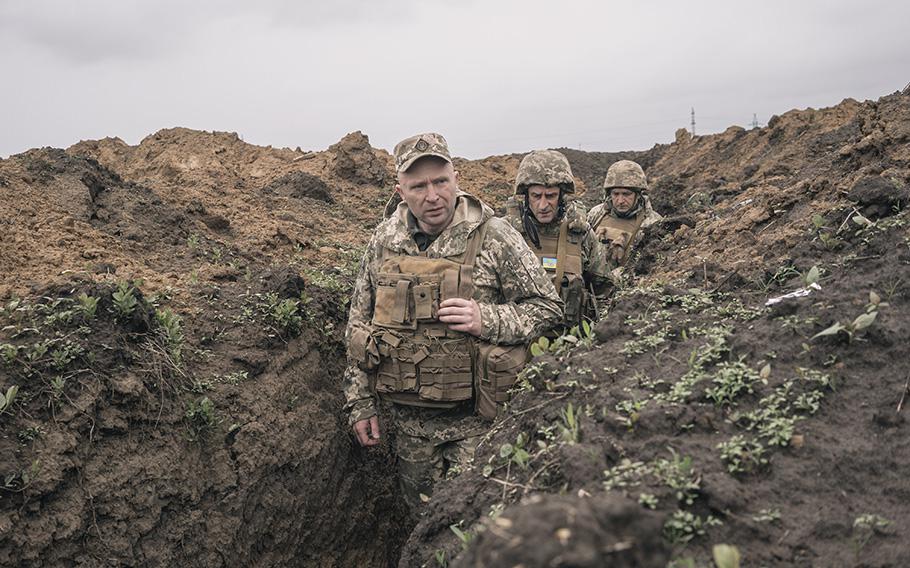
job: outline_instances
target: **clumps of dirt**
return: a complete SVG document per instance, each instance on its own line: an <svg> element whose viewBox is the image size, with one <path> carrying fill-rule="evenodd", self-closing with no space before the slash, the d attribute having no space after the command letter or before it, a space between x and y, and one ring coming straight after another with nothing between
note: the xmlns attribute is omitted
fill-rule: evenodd
<svg viewBox="0 0 910 568"><path fill-rule="evenodd" d="M321 179L305 172L293 172L272 181L262 189L265 192L298 199L308 198L330 203L334 203L330 187Z"/></svg>
<svg viewBox="0 0 910 568"><path fill-rule="evenodd" d="M878 176L869 176L858 180L850 190L846 197L855 202L864 216L875 219L888 216L902 210L910 201L910 189L903 181L893 178L885 178Z"/></svg>
<svg viewBox="0 0 910 568"><path fill-rule="evenodd" d="M391 161L390 157L382 158L377 155L370 145L368 137L360 132L356 131L348 134L337 143L329 147L328 151L334 155L333 172L338 177L357 184L384 186L391 178L390 169Z"/></svg>
<svg viewBox="0 0 910 568"><path fill-rule="evenodd" d="M660 515L644 510L631 500L612 495L589 498L575 496L533 495L521 503L509 507L493 518L485 520L487 530L481 532L454 566L477 566L509 568L516 566L570 566L580 568L618 567L664 568L669 560L669 549L660 537L663 520Z"/></svg>

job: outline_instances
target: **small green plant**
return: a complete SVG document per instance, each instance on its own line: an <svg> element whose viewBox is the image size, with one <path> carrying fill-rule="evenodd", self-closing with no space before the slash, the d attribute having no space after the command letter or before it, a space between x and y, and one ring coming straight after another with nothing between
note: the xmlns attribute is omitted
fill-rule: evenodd
<svg viewBox="0 0 910 568"><path fill-rule="evenodd" d="M169 352L175 364L179 366L182 360L182 353L184 337L182 331L181 318L168 309L156 310L155 314L156 320L160 327L160 332Z"/></svg>
<svg viewBox="0 0 910 568"><path fill-rule="evenodd" d="M741 435L736 435L726 442L723 442L717 446L721 451L721 458L731 474L754 472L768 463L763 445L755 440L747 439Z"/></svg>
<svg viewBox="0 0 910 568"><path fill-rule="evenodd" d="M450 529L456 536L460 541L462 545L463 550L467 550L470 543L474 538L474 534L470 531L462 531L458 524L450 525Z"/></svg>
<svg viewBox="0 0 910 568"><path fill-rule="evenodd" d="M809 271L802 275L803 282L806 287L812 286L812 285L817 283L821 275L820 270L817 266L812 266Z"/></svg>
<svg viewBox="0 0 910 568"><path fill-rule="evenodd" d="M654 476L673 491L678 501L686 505L692 505L700 488L700 477L694 469L691 456L681 456L670 447L671 459L661 459L654 462Z"/></svg>
<svg viewBox="0 0 910 568"><path fill-rule="evenodd" d="M563 355L575 346L585 346L589 347L593 344L594 338L593 330L589 322L583 320L580 326L574 326L561 335L552 340L545 336L541 337L530 346L530 352L532 356L537 357L547 353L552 353L558 357Z"/></svg>
<svg viewBox="0 0 910 568"><path fill-rule="evenodd" d="M0 415L4 414L4 413L10 409L17 395L19 388L17 385L11 385L7 390L5 394L0 391Z"/></svg>
<svg viewBox="0 0 910 568"><path fill-rule="evenodd" d="M299 333L303 320L298 308L299 308L300 300L294 298L284 299L280 299L277 293L272 292L264 295L260 304L260 308L265 315L266 319L271 326L282 335L293 336Z"/></svg>
<svg viewBox="0 0 910 568"><path fill-rule="evenodd" d="M18 354L18 347L14 345L5 343L0 345L0 355L5 363L10 364L15 360Z"/></svg>
<svg viewBox="0 0 910 568"><path fill-rule="evenodd" d="M740 568L741 559L741 555L737 547L725 544L717 544L712 547L712 554L716 568Z"/></svg>
<svg viewBox="0 0 910 568"><path fill-rule="evenodd" d="M561 417L560 431L561 431L563 440L570 444L574 444L580 441L580 426L574 405L570 402L560 413Z"/></svg>
<svg viewBox="0 0 910 568"><path fill-rule="evenodd" d="M850 342L857 333L871 326L875 321L877 317L879 309L889 306L887 302L882 302L878 294L870 290L869 297L869 301L866 306L865 312L857 316L852 322L844 323L837 321L827 328L816 334L812 338L813 340L820 337L833 336L844 333L847 337Z"/></svg>
<svg viewBox="0 0 910 568"><path fill-rule="evenodd" d="M14 471L6 475L3 479L3 483L0 489L12 492L21 492L28 488L33 482L42 469L42 465L40 460L35 459L29 467L18 471Z"/></svg>
<svg viewBox="0 0 910 568"><path fill-rule="evenodd" d="M759 381L759 374L740 360L735 362L723 362L718 365L713 381L713 386L705 391L706 397L711 400L718 406L729 406L735 404L735 400L740 394L753 392L753 385Z"/></svg>
<svg viewBox="0 0 910 568"><path fill-rule="evenodd" d="M135 294L136 290L133 286L126 282L120 282L117 291L113 292L112 297L115 315L120 318L126 319L130 317L138 306L139 303Z"/></svg>
<svg viewBox="0 0 910 568"><path fill-rule="evenodd" d="M83 292L77 296L78 308L83 320L86 321L92 320L96 315L98 302L98 298L90 296Z"/></svg>
<svg viewBox="0 0 910 568"><path fill-rule="evenodd" d="M518 436L514 445L507 443L503 444L500 448L500 457L517 465L523 469L527 467L531 455L524 449L528 441L528 437L526 433L522 432Z"/></svg>
<svg viewBox="0 0 910 568"><path fill-rule="evenodd" d="M45 435L44 429L40 426L34 426L32 427L24 428L17 433L17 436L19 443L24 445L29 443L40 437Z"/></svg>
<svg viewBox="0 0 910 568"><path fill-rule="evenodd" d="M652 494L646 493L641 493L639 496L638 502L643 506L650 509L656 509L658 502L658 498Z"/></svg>
<svg viewBox="0 0 910 568"><path fill-rule="evenodd" d="M853 535L851 543L857 560L862 550L872 537L874 535L891 525L891 521L881 516L874 514L864 514L859 516L854 520L853 527Z"/></svg>
<svg viewBox="0 0 910 568"><path fill-rule="evenodd" d="M212 247L211 254L211 260L212 264L219 264L221 260L223 255L223 250L217 245Z"/></svg>
<svg viewBox="0 0 910 568"><path fill-rule="evenodd" d="M50 383L51 385L52 395L55 400L60 399L63 395L66 385L66 381L65 377L59 375L52 378Z"/></svg>
<svg viewBox="0 0 910 568"><path fill-rule="evenodd" d="M218 425L219 420L216 414L214 403L207 397L203 397L187 404L187 409L185 413L185 417L188 422L190 433L190 440L195 441L199 439L206 433L214 429Z"/></svg>
<svg viewBox="0 0 910 568"><path fill-rule="evenodd" d="M758 522L765 522L772 523L778 521L781 517L781 513L779 509L762 509L756 514L751 517L753 521Z"/></svg>
<svg viewBox="0 0 910 568"><path fill-rule="evenodd" d="M664 526L664 535L667 540L674 544L684 544L696 537L705 535L707 528L723 524L720 520L710 515L703 519L688 511L676 510L666 522Z"/></svg>
<svg viewBox="0 0 910 568"><path fill-rule="evenodd" d="M448 564L446 551L441 549L437 549L434 553L434 557L437 564L440 568L447 568Z"/></svg>

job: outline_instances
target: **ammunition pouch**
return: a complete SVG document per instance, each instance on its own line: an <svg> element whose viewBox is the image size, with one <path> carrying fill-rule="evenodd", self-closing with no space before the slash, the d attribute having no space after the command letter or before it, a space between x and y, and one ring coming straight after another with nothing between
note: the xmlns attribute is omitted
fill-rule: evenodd
<svg viewBox="0 0 910 568"><path fill-rule="evenodd" d="M348 356L351 360L356 362L359 368L367 372L375 370L379 364L379 351L370 326L357 322L353 326L348 342Z"/></svg>
<svg viewBox="0 0 910 568"><path fill-rule="evenodd" d="M580 274L565 274L562 284L558 289L565 306L564 321L567 325L574 325L580 322L586 308L588 301L586 297L587 295L583 279Z"/></svg>
<svg viewBox="0 0 910 568"><path fill-rule="evenodd" d="M496 345L484 342L476 342L476 350L474 376L475 382L475 411L483 417L492 420L497 416L501 404L507 402L510 398L510 390L515 383L518 375L529 359L529 355L527 345Z"/></svg>

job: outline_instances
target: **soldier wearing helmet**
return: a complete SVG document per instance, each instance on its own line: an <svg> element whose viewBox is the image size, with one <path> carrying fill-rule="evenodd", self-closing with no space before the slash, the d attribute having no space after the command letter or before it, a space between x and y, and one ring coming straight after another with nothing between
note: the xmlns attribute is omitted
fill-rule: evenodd
<svg viewBox="0 0 910 568"><path fill-rule="evenodd" d="M515 193L508 206L510 222L519 230L550 276L565 305L563 326L569 327L580 324L583 317L596 318L596 297L605 295L613 287L606 255L580 209L569 198L575 191L575 183L569 162L562 153L552 150L537 150L526 155L519 166L515 182Z"/></svg>
<svg viewBox="0 0 910 568"><path fill-rule="evenodd" d="M563 306L548 276L518 233L479 199L461 190L445 139L440 134L426 133L406 138L394 150L398 179L395 191L401 199L375 230L364 254L352 293L346 339L349 363L344 375L345 409L357 440L363 447L380 444L379 402L397 428L394 445L403 495L413 508L430 494L434 482L466 465L489 424L482 419L494 417L527 359L527 343L559 323Z"/></svg>
<svg viewBox="0 0 910 568"><path fill-rule="evenodd" d="M630 160L622 160L613 164L608 170L604 184L604 202L592 208L587 217L599 241L605 245L609 259L618 265L625 265L633 246L641 239L641 230L661 220L662 216L653 210L647 195L648 186L646 177L640 165Z"/></svg>

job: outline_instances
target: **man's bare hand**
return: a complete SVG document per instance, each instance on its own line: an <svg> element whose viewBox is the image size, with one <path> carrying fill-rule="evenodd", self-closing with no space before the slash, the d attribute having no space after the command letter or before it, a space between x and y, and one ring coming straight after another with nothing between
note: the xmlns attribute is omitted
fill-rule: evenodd
<svg viewBox="0 0 910 568"><path fill-rule="evenodd" d="M441 302L438 312L438 317L439 321L446 323L451 330L463 332L475 336L480 336L481 330L481 315L479 307L476 301L472 299L451 298Z"/></svg>
<svg viewBox="0 0 910 568"><path fill-rule="evenodd" d="M361 446L374 446L380 444L380 432L378 419L377 415L370 418L355 422L353 426L357 439Z"/></svg>

